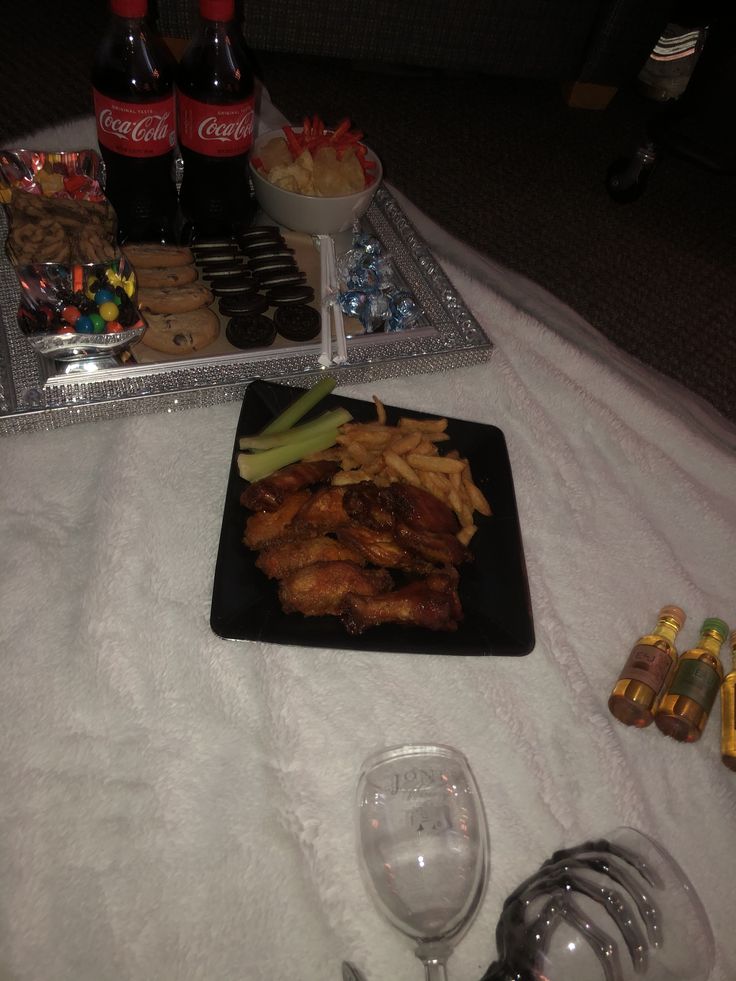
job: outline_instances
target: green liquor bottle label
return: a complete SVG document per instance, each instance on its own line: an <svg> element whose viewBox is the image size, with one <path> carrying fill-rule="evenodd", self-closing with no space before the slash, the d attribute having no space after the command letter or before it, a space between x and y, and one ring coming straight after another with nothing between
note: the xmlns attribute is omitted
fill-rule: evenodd
<svg viewBox="0 0 736 981"><path fill-rule="evenodd" d="M672 684L666 694L689 697L709 713L719 689L721 681L717 673L708 665L696 659L688 659L680 662Z"/></svg>
<svg viewBox="0 0 736 981"><path fill-rule="evenodd" d="M636 645L631 651L620 677L641 682L652 688L655 692L659 692L666 680L672 662L668 653L656 647L648 645Z"/></svg>

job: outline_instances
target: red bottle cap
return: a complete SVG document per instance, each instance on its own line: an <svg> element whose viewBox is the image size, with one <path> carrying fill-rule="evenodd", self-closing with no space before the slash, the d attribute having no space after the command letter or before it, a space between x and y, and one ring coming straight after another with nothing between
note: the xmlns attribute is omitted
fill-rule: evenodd
<svg viewBox="0 0 736 981"><path fill-rule="evenodd" d="M218 21L231 21L234 17L234 0L200 0L200 13L203 19Z"/></svg>
<svg viewBox="0 0 736 981"><path fill-rule="evenodd" d="M146 16L148 11L148 0L111 0L111 9L112 13L118 16L126 18L142 18Z"/></svg>

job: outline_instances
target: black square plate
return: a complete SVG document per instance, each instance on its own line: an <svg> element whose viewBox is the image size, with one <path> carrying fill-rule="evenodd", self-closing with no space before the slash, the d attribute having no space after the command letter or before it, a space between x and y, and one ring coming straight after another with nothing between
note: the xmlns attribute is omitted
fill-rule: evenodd
<svg viewBox="0 0 736 981"><path fill-rule="evenodd" d="M476 561L461 566L459 591L465 618L456 632L435 632L422 628L388 624L370 629L360 636L350 636L335 617L310 617L283 613L279 603L276 585L255 566L256 554L241 544L247 512L238 501L247 483L240 478L236 463L239 436L255 434L301 393L299 389L256 380L247 388L237 430L230 468L214 582L210 623L214 632L222 638L316 647L370 651L456 655L526 655L535 647L533 620L512 475L504 435L498 427L450 418L447 430L451 446L469 459L475 481L489 500L493 513L491 517L476 516L478 529L470 545ZM374 404L330 395L319 404L314 413L344 405L358 422L376 418ZM401 413L424 419L424 413L387 407L388 422L395 422Z"/></svg>

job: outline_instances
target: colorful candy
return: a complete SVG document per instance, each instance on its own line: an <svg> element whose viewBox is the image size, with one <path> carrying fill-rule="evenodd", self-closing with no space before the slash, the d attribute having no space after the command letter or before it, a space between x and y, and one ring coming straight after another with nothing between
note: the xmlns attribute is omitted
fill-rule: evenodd
<svg viewBox="0 0 736 981"><path fill-rule="evenodd" d="M95 268L91 273L86 266L74 265L69 270L69 287L64 288L64 280L47 294L48 300L33 307L21 305L21 322L24 330L29 334L53 332L57 334L116 334L143 324L131 298L135 293L135 274L119 260L108 265Z"/></svg>
<svg viewBox="0 0 736 981"><path fill-rule="evenodd" d="M99 304L98 307L100 317L105 321L116 321L119 313L117 304L111 299Z"/></svg>
<svg viewBox="0 0 736 981"><path fill-rule="evenodd" d="M67 306L63 308L61 316L63 321L68 325L73 327L81 316L81 312L79 308L75 306Z"/></svg>
<svg viewBox="0 0 736 981"><path fill-rule="evenodd" d="M118 333L144 324L131 298L135 293L135 275L122 258L112 263L93 268L77 265L70 267L68 273L62 269L60 278L45 288L42 301L31 305L21 304L20 323L26 333L89 334Z"/></svg>

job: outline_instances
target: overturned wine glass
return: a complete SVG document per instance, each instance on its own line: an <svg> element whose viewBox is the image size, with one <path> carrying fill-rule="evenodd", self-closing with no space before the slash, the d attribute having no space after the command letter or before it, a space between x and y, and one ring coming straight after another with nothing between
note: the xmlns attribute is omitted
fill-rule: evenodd
<svg viewBox="0 0 736 981"><path fill-rule="evenodd" d="M676 862L658 843L638 830L624 827L575 847L558 851L506 898L496 930L497 960L491 965L481 981L707 981L714 963L714 941L707 915L690 881Z"/></svg>
<svg viewBox="0 0 736 981"><path fill-rule="evenodd" d="M357 793L358 852L362 875L367 889L377 907L387 920L415 943L415 955L425 964L425 981L446 981L446 960L473 919L483 898L488 872L489 848L487 827L481 798L467 760L459 751L443 745L416 745L388 748L369 757L362 766Z"/></svg>

